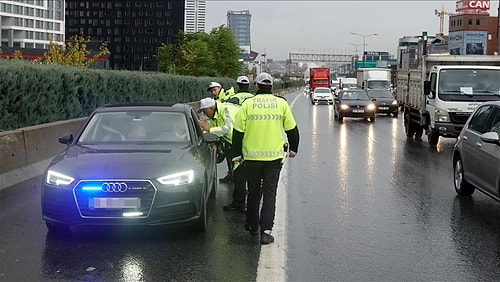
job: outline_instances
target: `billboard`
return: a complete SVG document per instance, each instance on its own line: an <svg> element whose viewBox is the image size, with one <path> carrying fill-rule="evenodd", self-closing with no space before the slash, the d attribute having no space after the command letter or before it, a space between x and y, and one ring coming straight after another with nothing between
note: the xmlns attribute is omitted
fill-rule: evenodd
<svg viewBox="0 0 500 282"><path fill-rule="evenodd" d="M450 32L448 40L448 46L450 54L455 55L485 55L487 47L487 31L474 31L468 30L466 31L460 31Z"/></svg>
<svg viewBox="0 0 500 282"><path fill-rule="evenodd" d="M485 13L489 13L490 7L490 0L479 0L481 1L473 0L458 0L460 1L456 1L456 12L459 13L467 13L476 12Z"/></svg>

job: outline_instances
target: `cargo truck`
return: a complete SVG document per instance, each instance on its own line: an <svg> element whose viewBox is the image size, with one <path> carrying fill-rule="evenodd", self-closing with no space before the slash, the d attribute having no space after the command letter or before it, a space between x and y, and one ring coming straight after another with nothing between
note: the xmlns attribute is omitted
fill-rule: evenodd
<svg viewBox="0 0 500 282"><path fill-rule="evenodd" d="M365 89L384 89L391 90L391 70L382 68L360 68L356 70L357 74L357 80L358 88Z"/></svg>
<svg viewBox="0 0 500 282"><path fill-rule="evenodd" d="M404 125L407 138L421 138L422 134L426 133L430 145L437 145L440 136L445 137L457 137L472 111L482 102L493 100L500 100L500 56L494 55L442 55L431 54L421 56L417 68L411 68L397 69L397 100L404 112Z"/></svg>
<svg viewBox="0 0 500 282"><path fill-rule="evenodd" d="M331 88L330 68L326 67L312 67L314 68L310 68L309 86L310 84L309 91L313 92L316 87L324 87Z"/></svg>

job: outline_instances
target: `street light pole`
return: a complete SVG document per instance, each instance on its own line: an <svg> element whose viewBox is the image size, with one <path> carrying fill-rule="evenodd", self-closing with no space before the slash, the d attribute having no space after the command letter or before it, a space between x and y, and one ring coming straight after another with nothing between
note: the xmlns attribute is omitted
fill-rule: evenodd
<svg viewBox="0 0 500 282"><path fill-rule="evenodd" d="M351 35L355 35L359 36L363 38L363 57L362 55L363 63L363 68L365 65L365 54L366 38L371 36L375 36L379 34L376 33L370 34L365 35L354 32L351 32Z"/></svg>

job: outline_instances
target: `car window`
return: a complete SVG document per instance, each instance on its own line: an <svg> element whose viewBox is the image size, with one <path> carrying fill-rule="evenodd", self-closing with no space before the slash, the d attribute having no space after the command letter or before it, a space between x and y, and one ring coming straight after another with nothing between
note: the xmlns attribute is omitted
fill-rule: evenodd
<svg viewBox="0 0 500 282"><path fill-rule="evenodd" d="M493 107L491 115L490 114L491 118L489 124L487 132L496 132L500 137L500 108L496 107Z"/></svg>
<svg viewBox="0 0 500 282"><path fill-rule="evenodd" d="M393 96L391 92L390 91L382 90L369 90L368 93L369 96L375 98L392 98Z"/></svg>
<svg viewBox="0 0 500 282"><path fill-rule="evenodd" d="M331 90L330 89L320 88L316 88L314 92L317 93L331 93Z"/></svg>
<svg viewBox="0 0 500 282"><path fill-rule="evenodd" d="M188 142L190 138L186 117L181 113L157 111L123 111L121 112L104 112L94 114L82 133L78 141L80 143L104 143L127 142Z"/></svg>
<svg viewBox="0 0 500 282"><path fill-rule="evenodd" d="M468 129L476 132L480 134L487 132L487 128L485 127L485 123L488 117L492 110L492 106L481 106L475 113L473 117L471 119L468 126Z"/></svg>
<svg viewBox="0 0 500 282"><path fill-rule="evenodd" d="M347 91L343 93L342 99L351 100L349 99L356 100L368 100L369 98L365 92L361 91Z"/></svg>

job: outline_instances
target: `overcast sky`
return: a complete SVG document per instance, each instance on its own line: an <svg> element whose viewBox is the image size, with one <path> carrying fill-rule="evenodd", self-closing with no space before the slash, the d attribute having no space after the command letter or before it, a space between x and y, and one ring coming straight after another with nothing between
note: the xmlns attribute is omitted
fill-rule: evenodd
<svg viewBox="0 0 500 282"><path fill-rule="evenodd" d="M251 15L251 39L252 49L260 54L266 53L268 59L281 60L287 59L290 52L303 52L346 54L353 54L357 50L360 55L363 49L363 37L350 34L354 32L363 35L367 35L376 33L380 35L365 37L366 51L387 51L392 54L396 54L398 39L404 36L420 35L423 31L427 31L429 35L434 35L439 32L440 20L435 14L435 9L441 10L444 5L445 12L455 12L455 1L355 1L268 1L264 0L252 1L206 0L206 31L210 32L212 28L227 24L227 10L249 10ZM497 16L499 0L490 0L490 16ZM448 35L448 15L444 22L444 33Z"/></svg>

